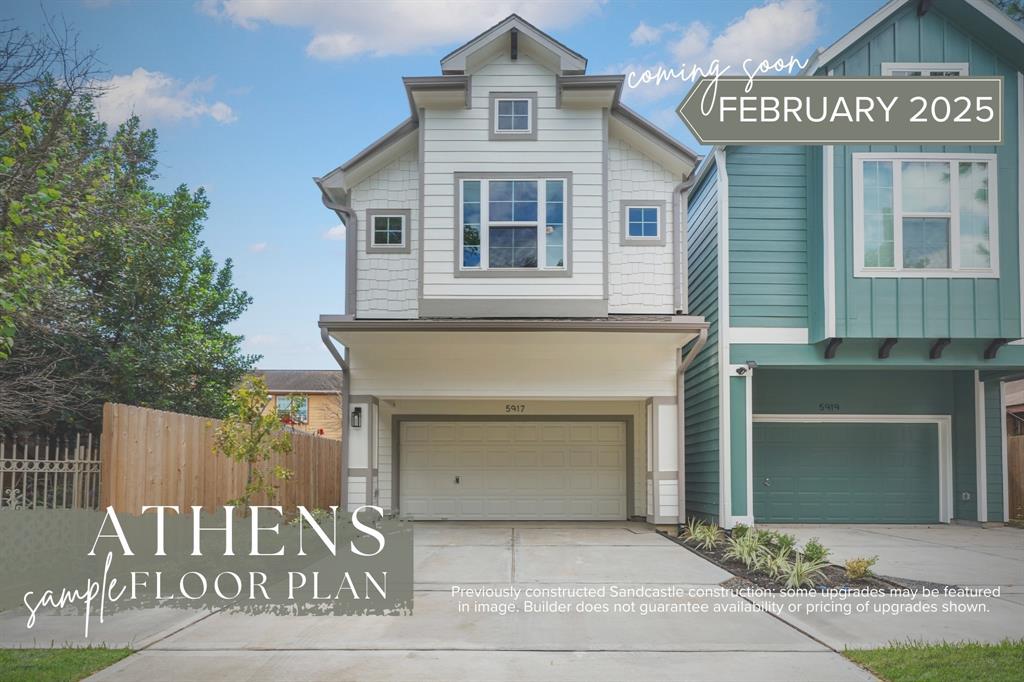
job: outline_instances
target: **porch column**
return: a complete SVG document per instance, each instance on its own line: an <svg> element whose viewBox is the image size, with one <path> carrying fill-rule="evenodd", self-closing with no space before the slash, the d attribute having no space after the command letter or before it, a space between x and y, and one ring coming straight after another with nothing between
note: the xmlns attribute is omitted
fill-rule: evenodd
<svg viewBox="0 0 1024 682"><path fill-rule="evenodd" d="M725 475L726 513L722 523L723 527L731 528L738 524L752 525L754 521L753 506L753 453L752 390L754 370L746 365L729 365L727 404L729 418L723 436L723 471Z"/></svg>
<svg viewBox="0 0 1024 682"><path fill-rule="evenodd" d="M674 525L679 523L678 491L679 469L677 413L676 397L659 396L648 399L646 405L647 422L648 482L648 522L658 525Z"/></svg>
<svg viewBox="0 0 1024 682"><path fill-rule="evenodd" d="M345 417L348 421L348 448L346 505L350 512L360 506L377 504L378 496L377 445L376 438L379 402L376 396L362 395L351 395L345 410Z"/></svg>

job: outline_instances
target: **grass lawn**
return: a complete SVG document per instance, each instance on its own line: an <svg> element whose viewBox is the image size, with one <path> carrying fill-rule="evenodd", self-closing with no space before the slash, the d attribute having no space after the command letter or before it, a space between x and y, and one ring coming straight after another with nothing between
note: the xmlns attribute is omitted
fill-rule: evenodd
<svg viewBox="0 0 1024 682"><path fill-rule="evenodd" d="M81 648L73 648L29 649L0 649L0 682L45 681L77 681L126 657L133 652L129 649Z"/></svg>
<svg viewBox="0 0 1024 682"><path fill-rule="evenodd" d="M965 682L974 680L990 682L1021 680L1024 669L1024 639L993 644L962 643L958 644L895 644L884 648L865 650L846 650L843 655L890 682L916 681L929 682Z"/></svg>

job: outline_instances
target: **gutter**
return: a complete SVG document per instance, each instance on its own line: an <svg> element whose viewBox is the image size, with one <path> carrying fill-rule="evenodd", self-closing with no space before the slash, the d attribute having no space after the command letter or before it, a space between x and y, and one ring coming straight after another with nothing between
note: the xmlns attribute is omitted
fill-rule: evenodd
<svg viewBox="0 0 1024 682"><path fill-rule="evenodd" d="M696 165L687 178L675 187L673 191L673 237L675 245L673 261L674 265L673 274L674 310L678 313L688 313L688 252L685 246L686 227L688 222L688 192L696 183Z"/></svg>
<svg viewBox="0 0 1024 682"><path fill-rule="evenodd" d="M702 328L687 354L683 355L683 348L680 348L680 358L677 370L677 394L676 399L677 415L677 516L679 524L685 524L685 422L685 408L684 404L685 390L684 376L685 372L705 346L708 339L708 328Z"/></svg>
<svg viewBox="0 0 1024 682"><path fill-rule="evenodd" d="M329 209L335 212L346 229L345 234L346 275L345 282L346 294L345 313L354 316L356 308L357 238L358 218L356 213L350 205L337 202L332 199L323 184L324 178L314 177L313 180L321 192L323 205ZM345 193L345 201L350 201L351 191Z"/></svg>
<svg viewBox="0 0 1024 682"><path fill-rule="evenodd" d="M348 415L350 395L350 381L351 375L349 365L345 358L332 341L329 332L326 328L321 328L321 339L342 371L342 389L341 393L342 413L342 427L340 477L339 506L343 511L347 511L347 492L348 479L349 421Z"/></svg>

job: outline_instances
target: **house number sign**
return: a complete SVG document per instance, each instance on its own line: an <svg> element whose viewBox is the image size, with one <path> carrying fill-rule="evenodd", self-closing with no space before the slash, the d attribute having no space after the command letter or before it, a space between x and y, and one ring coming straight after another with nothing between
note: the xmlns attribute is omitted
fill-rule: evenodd
<svg viewBox="0 0 1024 682"><path fill-rule="evenodd" d="M521 414L526 412L526 405L521 403L505 403L505 412L509 414Z"/></svg>

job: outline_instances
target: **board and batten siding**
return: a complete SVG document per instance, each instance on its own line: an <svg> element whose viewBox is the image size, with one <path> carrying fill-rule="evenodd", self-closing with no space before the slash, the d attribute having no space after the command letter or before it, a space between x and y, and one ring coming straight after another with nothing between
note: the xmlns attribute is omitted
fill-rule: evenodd
<svg viewBox="0 0 1024 682"><path fill-rule="evenodd" d="M718 195L717 168L712 167L689 195L687 238L688 243L689 309L691 314L704 316L709 324L709 335L706 345L685 373L685 486L686 516L695 515L717 522L719 513L719 423L720 417L719 390L718 249Z"/></svg>
<svg viewBox="0 0 1024 682"><path fill-rule="evenodd" d="M729 276L730 322L732 327L806 328L808 324L807 151L801 146L738 146L727 148L729 183Z"/></svg>
<svg viewBox="0 0 1024 682"><path fill-rule="evenodd" d="M556 75L521 51L515 63L504 51L471 75L471 109L429 109L422 118L424 151L424 216L423 297L478 299L510 298L529 299L587 298L604 299L604 249L602 223L602 162L605 127L601 109L556 108ZM454 173L510 173L572 173L571 186L572 203L571 231L572 277L454 277L456 247L458 236ZM494 92L537 92L536 140L489 140L489 93Z"/></svg>
<svg viewBox="0 0 1024 682"><path fill-rule="evenodd" d="M1003 487L1003 460L1006 454L1004 450L1005 440L1006 418L1001 399L1001 383L997 381L988 381L984 385L985 449L985 478L987 494L987 521L992 522L1004 521Z"/></svg>
<svg viewBox="0 0 1024 682"><path fill-rule="evenodd" d="M673 251L675 244L673 229L673 191L680 181L677 177L621 139L611 137L608 146L608 175L609 313L654 313L671 314L673 310ZM623 218L621 214L622 201L664 201L664 208L661 225L666 237L664 243L645 245L621 245Z"/></svg>
<svg viewBox="0 0 1024 682"><path fill-rule="evenodd" d="M419 214L418 187L419 181L417 153L414 149L405 153L352 188L352 207L358 218L355 245L357 256L356 316L370 318L415 318L418 314L418 236ZM411 247L408 253L367 253L367 210L396 209L409 210L411 218L406 228Z"/></svg>
<svg viewBox="0 0 1024 682"><path fill-rule="evenodd" d="M835 252L836 264L836 336L850 338L943 338L1018 338L1021 332L1020 219L1018 212L1018 172L1019 126L1017 69L988 48L983 35L973 35L945 17L935 8L918 18L915 3L909 4L819 71L819 75L852 76L880 76L883 62L968 62L971 76L1003 76L1004 144L996 146L974 145L836 145L834 157ZM854 278L853 240L852 154L858 152L895 152L997 153L998 157L998 196L999 278Z"/></svg>

